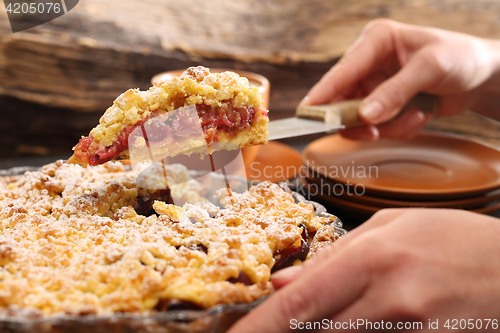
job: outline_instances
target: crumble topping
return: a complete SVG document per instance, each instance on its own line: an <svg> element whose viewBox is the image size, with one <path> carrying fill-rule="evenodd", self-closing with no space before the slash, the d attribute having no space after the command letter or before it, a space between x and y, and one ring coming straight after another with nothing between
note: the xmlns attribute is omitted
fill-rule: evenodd
<svg viewBox="0 0 500 333"><path fill-rule="evenodd" d="M329 225L326 225L319 229L316 233L314 237L309 251L308 258L314 255L323 248L329 245L339 238L339 235L336 234L333 226Z"/></svg>
<svg viewBox="0 0 500 333"><path fill-rule="evenodd" d="M130 89L119 96L101 118L98 125L89 133L94 139L93 145L99 144L107 147L117 140L120 133L127 126L132 126L150 115L152 111L166 112L190 105L202 104L213 107L222 106L222 101L231 100L234 107L251 107L260 108L262 103L258 88L250 86L248 80L233 72L212 73L206 68L200 66L189 68L180 76L158 83L145 92L138 89Z"/></svg>
<svg viewBox="0 0 500 333"><path fill-rule="evenodd" d="M124 312L144 313L167 310L177 302L185 302L199 308L206 308L223 303L243 303L253 301L273 291L269 279L275 261L274 254L300 243L306 229L314 233L330 220L315 216L312 205L294 203L293 197L275 184L264 182L241 194L227 195L227 189L217 191L222 207L214 205L197 193L188 195L193 200L180 207L157 200L153 203L154 215L139 214L133 205L142 197L154 195L158 190L147 190L136 185L135 174L119 163L107 163L101 166L84 168L59 162L44 166L40 172L27 172L23 176L0 178L0 314L16 312L42 315L71 314L79 315ZM193 180L187 180L187 170L179 165L168 166L169 182L181 184L181 196L194 191Z"/></svg>

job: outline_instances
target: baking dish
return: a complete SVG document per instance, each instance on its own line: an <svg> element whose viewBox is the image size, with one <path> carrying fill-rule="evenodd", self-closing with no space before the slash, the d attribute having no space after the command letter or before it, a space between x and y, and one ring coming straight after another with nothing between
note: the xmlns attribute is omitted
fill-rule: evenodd
<svg viewBox="0 0 500 333"><path fill-rule="evenodd" d="M3 317L0 317L0 332L14 332L18 333L37 332L43 333L62 332L74 333L91 331L95 333L106 332L159 332L163 333L204 332L211 333L224 332L236 321L263 301L265 297L254 302L242 304L221 304L205 310L174 310L162 312L143 314L116 313L111 315L91 315L83 316L59 315L44 317L34 311L18 309L8 309L3 311ZM306 200L303 196L290 190L287 182L283 182L278 185L286 191L292 194L296 203L308 203L313 204L316 216L330 217L325 208L317 203ZM225 182L224 176L219 174L197 171L190 171L190 175L194 178L200 179L205 176L210 175L212 183L212 188L223 187ZM34 171L39 169L25 166L12 169L0 171L0 177L14 177L28 171ZM232 188L244 190L254 183L250 183L245 179L233 176L227 176ZM347 233L342 227L342 222L337 218L333 218L331 223L339 237Z"/></svg>

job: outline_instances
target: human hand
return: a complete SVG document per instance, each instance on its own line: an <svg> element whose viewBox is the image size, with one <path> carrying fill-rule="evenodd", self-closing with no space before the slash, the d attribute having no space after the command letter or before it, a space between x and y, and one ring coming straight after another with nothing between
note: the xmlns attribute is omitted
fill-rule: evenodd
<svg viewBox="0 0 500 333"><path fill-rule="evenodd" d="M500 255L500 221L494 218L465 211L444 209L391 209L378 212L371 219L319 253L316 257L297 266L280 271L272 276L272 282L278 290L262 304L233 326L229 333L276 333L292 331L291 319L299 322L329 320L340 322L361 319L372 322L389 321L393 323L403 321L422 322L422 331L428 331L428 322L438 320L441 331L447 319L491 319L500 317L500 265L497 260Z"/></svg>
<svg viewBox="0 0 500 333"><path fill-rule="evenodd" d="M356 42L350 47L336 65L332 67L310 91L301 104L322 104L351 98L364 98L360 111L360 117L368 125L345 130L341 133L348 138L375 140L380 137L401 138L409 138L417 134L431 117L418 110L411 110L388 123L415 94L422 92L439 95L440 101L436 115L454 115L468 108L485 108L484 96L480 97L481 93L489 93L493 81L498 80L500 65L500 43L459 33L432 28L409 25L383 19L369 22Z"/></svg>

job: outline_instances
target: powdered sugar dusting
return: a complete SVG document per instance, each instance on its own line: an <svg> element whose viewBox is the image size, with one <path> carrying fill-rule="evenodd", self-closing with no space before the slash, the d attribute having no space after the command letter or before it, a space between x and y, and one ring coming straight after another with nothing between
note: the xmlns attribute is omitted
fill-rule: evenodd
<svg viewBox="0 0 500 333"><path fill-rule="evenodd" d="M147 217L136 213L131 204L147 191L136 186L134 173L125 169L121 163L110 163L95 167L84 168L59 161L44 167L41 172L29 172L19 177L0 179L0 316L29 314L35 316L65 313L78 314L104 314L118 312L151 312L160 300L176 299L192 302L206 308L220 303L249 302L271 292L270 271L274 263L273 253L300 240L301 222L313 231L329 221L313 215L312 207L293 203L293 198L273 183L262 183L241 194L235 193L229 198L222 189L217 195L221 198L222 209L205 200L197 203L188 203L181 207L158 201L153 205L157 213ZM180 166L172 166L172 179L184 179L186 170ZM248 286L227 281L243 274L254 284Z"/></svg>

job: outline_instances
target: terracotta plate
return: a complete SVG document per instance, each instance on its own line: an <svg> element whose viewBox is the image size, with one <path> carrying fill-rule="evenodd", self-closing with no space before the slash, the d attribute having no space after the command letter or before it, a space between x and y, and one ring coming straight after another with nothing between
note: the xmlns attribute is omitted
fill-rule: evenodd
<svg viewBox="0 0 500 333"><path fill-rule="evenodd" d="M500 187L500 152L477 143L450 136L431 134L423 134L410 141L384 140L373 142L364 142L347 140L338 135L332 135L316 140L306 147L302 156L304 164L310 169L324 177L346 184L363 184L367 194L374 196L400 199L423 200L466 198L486 193Z"/></svg>
<svg viewBox="0 0 500 333"><path fill-rule="evenodd" d="M369 205L362 204L334 196L322 195L320 194L313 197L308 197L306 196L308 200L317 200L327 205L330 205L347 213L358 216L364 217L365 219L369 217L379 210L384 209L380 207L376 207ZM492 212L500 209L500 202L496 202L486 206L473 209L471 209L468 211L484 214ZM300 178L302 182L308 191L311 190L310 185L304 178Z"/></svg>
<svg viewBox="0 0 500 333"><path fill-rule="evenodd" d="M246 164L247 179L251 181L265 181L278 182L296 177L301 167L302 163L301 157L299 152L293 148L285 144L278 142L272 141L267 144L260 146L256 155L252 162Z"/></svg>
<svg viewBox="0 0 500 333"><path fill-rule="evenodd" d="M309 171L304 178L311 184L315 184L321 191L322 195L335 196L341 199L348 200L352 202L383 208L416 207L441 208L447 208L470 209L479 207L483 207L492 203L500 201L500 190L496 190L482 195L464 199L450 200L416 201L418 200L400 200L375 197L365 194L361 191L355 191L351 188L348 192L343 183L338 183L326 178L320 177L314 177Z"/></svg>

